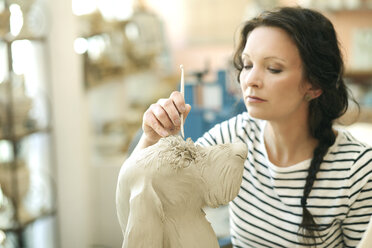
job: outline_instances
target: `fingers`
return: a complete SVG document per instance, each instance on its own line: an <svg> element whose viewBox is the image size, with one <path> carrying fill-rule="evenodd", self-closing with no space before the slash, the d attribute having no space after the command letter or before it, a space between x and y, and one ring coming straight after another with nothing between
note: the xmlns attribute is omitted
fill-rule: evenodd
<svg viewBox="0 0 372 248"><path fill-rule="evenodd" d="M151 106L145 113L143 119L143 129L145 133L146 133L151 135L146 135L148 136L153 140L159 139L161 137L165 137L169 135L168 131L164 128L164 127L158 120L154 114L151 110ZM155 137L151 137L152 136L157 136Z"/></svg>
<svg viewBox="0 0 372 248"><path fill-rule="evenodd" d="M172 99L159 99L158 104L154 109L154 113L156 117L158 117L159 120L166 128L171 129L175 126L179 126L181 122L180 120L180 116L179 111L176 106ZM170 118L165 118L168 117Z"/></svg>
<svg viewBox="0 0 372 248"><path fill-rule="evenodd" d="M177 109L180 114L185 112L186 109L185 102L183 95L179 92L178 91L174 91L170 96L170 98L174 103Z"/></svg>
<svg viewBox="0 0 372 248"><path fill-rule="evenodd" d="M191 109L190 105L185 103L183 95L179 92L174 91L168 99L161 99L156 103L151 105L144 115L143 120L143 129L146 135L152 140L156 140L170 135L174 135L178 133L180 129L181 121L180 115L183 114L185 120Z"/></svg>

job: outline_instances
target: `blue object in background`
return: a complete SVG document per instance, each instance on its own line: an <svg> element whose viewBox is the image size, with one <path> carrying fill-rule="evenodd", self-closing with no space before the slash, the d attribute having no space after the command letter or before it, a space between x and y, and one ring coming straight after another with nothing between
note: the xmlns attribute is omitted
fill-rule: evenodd
<svg viewBox="0 0 372 248"><path fill-rule="evenodd" d="M243 99L238 99L227 91L226 82L226 71L220 70L217 75L217 82L213 83L185 84L185 101L192 106L191 112L189 114L184 125L185 137L186 138L190 137L193 141L195 141L216 124L228 119L242 112L246 111ZM196 88L199 87L209 87L214 85L219 87L221 91L221 94L216 96L215 95L207 96L213 98L218 97L222 98L221 101L221 109L209 109L205 107L196 105Z"/></svg>
<svg viewBox="0 0 372 248"><path fill-rule="evenodd" d="M371 106L372 108L372 89L370 90L366 93L362 99L361 103L365 106L370 108Z"/></svg>
<svg viewBox="0 0 372 248"><path fill-rule="evenodd" d="M231 237L224 237L226 238L222 238L218 240L218 243L220 247L221 248L233 247L231 245Z"/></svg>

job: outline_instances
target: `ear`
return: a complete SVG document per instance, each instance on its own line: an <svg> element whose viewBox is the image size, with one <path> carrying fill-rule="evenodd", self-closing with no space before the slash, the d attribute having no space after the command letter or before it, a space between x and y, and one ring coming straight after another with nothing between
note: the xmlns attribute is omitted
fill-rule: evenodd
<svg viewBox="0 0 372 248"><path fill-rule="evenodd" d="M130 202L130 207L128 220L124 236L123 248L146 248L150 247L157 248L163 248L163 230L164 214L161 202L158 196L150 183L145 183L141 189L133 189L134 193L131 197Z"/></svg>
<svg viewBox="0 0 372 248"><path fill-rule="evenodd" d="M312 91L311 89L311 94L314 100L314 98L317 98L324 92L320 89L313 89Z"/></svg>
<svg viewBox="0 0 372 248"><path fill-rule="evenodd" d="M220 206L228 203L232 200L238 195L240 188L241 182L242 184L243 169L237 168L231 168L235 166L225 165L224 171L229 171L225 173L222 172L217 184L214 185L207 190L204 195L204 199L207 206L212 208L216 208ZM212 175L212 173L209 174ZM220 176L215 176L218 177Z"/></svg>
<svg viewBox="0 0 372 248"><path fill-rule="evenodd" d="M204 195L204 199L207 206L214 208L226 204L237 196L242 182L244 167L244 160L235 156L237 155L246 156L247 152L246 146L241 144L227 144L223 145L219 145L210 147L208 158L208 165L205 166L202 176L206 184L206 191Z"/></svg>
<svg viewBox="0 0 372 248"><path fill-rule="evenodd" d="M309 84L308 88L305 94L305 100L306 98L308 102L309 101L313 99L317 98L323 93L322 89L321 89L310 84Z"/></svg>

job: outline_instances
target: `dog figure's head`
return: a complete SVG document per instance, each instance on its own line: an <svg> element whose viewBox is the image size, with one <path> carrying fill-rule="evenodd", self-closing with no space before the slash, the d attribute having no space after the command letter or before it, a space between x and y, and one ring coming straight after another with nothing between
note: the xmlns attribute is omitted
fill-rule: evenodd
<svg viewBox="0 0 372 248"><path fill-rule="evenodd" d="M167 229L163 229L167 219L172 218L172 222L177 222L177 215L184 215L188 212L200 213L204 206L215 207L226 204L238 195L242 179L244 164L247 154L247 146L241 143L219 145L208 147L202 147L195 145L189 138L186 142L180 136L171 136L162 139L156 144L134 154L124 163L119 175L116 200L119 220L124 236L123 247L166 247L163 238Z"/></svg>

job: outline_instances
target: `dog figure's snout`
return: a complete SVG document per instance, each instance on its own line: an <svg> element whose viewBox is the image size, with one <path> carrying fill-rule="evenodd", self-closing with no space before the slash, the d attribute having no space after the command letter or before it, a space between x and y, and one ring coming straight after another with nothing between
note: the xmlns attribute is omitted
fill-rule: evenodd
<svg viewBox="0 0 372 248"><path fill-rule="evenodd" d="M247 146L243 143L234 143L232 148L234 155L244 160L248 157L247 156L248 151Z"/></svg>

